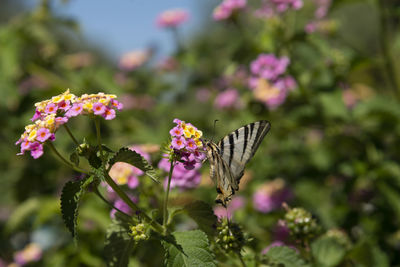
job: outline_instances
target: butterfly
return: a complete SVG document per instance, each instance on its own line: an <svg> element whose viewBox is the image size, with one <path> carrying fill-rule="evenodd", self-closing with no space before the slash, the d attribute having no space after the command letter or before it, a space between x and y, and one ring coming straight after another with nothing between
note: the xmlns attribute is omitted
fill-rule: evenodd
<svg viewBox="0 0 400 267"><path fill-rule="evenodd" d="M216 186L217 194L216 203L219 203L226 207L227 203L231 200L232 195L239 190L239 186L240 180L244 173L245 166L254 155L261 142L270 129L270 123L264 119L260 121L254 122L235 130L223 138L216 144L211 141L206 141L206 155L210 165L210 176Z"/></svg>

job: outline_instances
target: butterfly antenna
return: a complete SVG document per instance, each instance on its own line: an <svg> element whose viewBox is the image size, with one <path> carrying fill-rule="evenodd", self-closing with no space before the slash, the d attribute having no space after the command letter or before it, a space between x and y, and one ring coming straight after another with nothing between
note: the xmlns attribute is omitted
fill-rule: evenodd
<svg viewBox="0 0 400 267"><path fill-rule="evenodd" d="M212 142L215 136L215 133L216 123L220 120L216 119L214 121L213 130L213 134L211 140Z"/></svg>

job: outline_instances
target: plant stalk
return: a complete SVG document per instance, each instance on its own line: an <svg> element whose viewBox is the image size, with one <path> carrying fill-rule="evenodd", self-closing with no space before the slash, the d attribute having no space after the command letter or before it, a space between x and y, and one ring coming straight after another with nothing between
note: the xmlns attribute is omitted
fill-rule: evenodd
<svg viewBox="0 0 400 267"><path fill-rule="evenodd" d="M167 189L165 193L164 203L163 214L163 225L164 229L166 229L168 220L168 202L170 187L171 180L174 167L174 160L171 160L170 168L169 172L168 179Z"/></svg>
<svg viewBox="0 0 400 267"><path fill-rule="evenodd" d="M76 171L89 175L89 172L76 166L71 163L60 154L55 147L51 142L47 142L48 145L60 160L64 163L69 167L75 170Z"/></svg>

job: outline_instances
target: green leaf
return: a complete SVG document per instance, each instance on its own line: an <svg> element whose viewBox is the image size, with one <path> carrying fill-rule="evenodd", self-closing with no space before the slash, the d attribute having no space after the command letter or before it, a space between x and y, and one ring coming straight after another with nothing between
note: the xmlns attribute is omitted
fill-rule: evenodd
<svg viewBox="0 0 400 267"><path fill-rule="evenodd" d="M188 204L184 208L189 217L191 217L198 225L200 229L209 235L213 235L215 233L216 229L215 227L217 223L217 218L214 213L210 205L205 202L201 201L195 201L195 202Z"/></svg>
<svg viewBox="0 0 400 267"><path fill-rule="evenodd" d="M282 264L286 267L297 267L308 266L300 257L295 250L285 246L277 246L269 249L269 250L265 255L264 257L268 260L269 263L274 264Z"/></svg>
<svg viewBox="0 0 400 267"><path fill-rule="evenodd" d="M320 94L319 99L319 101L322 107L324 114L328 117L336 118L345 119L348 117L348 111L342 100L342 95L341 93L338 89L336 92L330 93L326 93Z"/></svg>
<svg viewBox="0 0 400 267"><path fill-rule="evenodd" d="M166 251L166 266L169 267L209 266L212 267L216 266L214 260L214 256L210 250L207 235L203 232L199 230L192 230L194 231L179 232L175 232L171 234L175 237L177 243L182 247L183 251L178 250L176 246L166 242L163 242L163 245Z"/></svg>
<svg viewBox="0 0 400 267"><path fill-rule="evenodd" d="M329 237L322 237L314 241L311 245L311 250L312 254L318 263L322 266L337 266L343 259L346 253L346 248L341 245L335 238Z"/></svg>
<svg viewBox="0 0 400 267"><path fill-rule="evenodd" d="M131 150L128 148L121 148L110 160L109 162L110 166L111 166L117 162L124 162L132 165L141 170L154 181L158 183L159 183L158 178L154 169L147 161L146 159L136 152Z"/></svg>
<svg viewBox="0 0 400 267"><path fill-rule="evenodd" d="M61 199L61 207L62 217L65 224L71 233L74 238L76 235L76 229L78 210L78 205L81 197L86 187L94 180L92 176L87 179L76 181L70 181L65 184L62 190Z"/></svg>
<svg viewBox="0 0 400 267"><path fill-rule="evenodd" d="M129 257L133 249L134 245L134 241L132 237L128 233L127 226L117 221L113 221L107 230L106 237L104 252L106 258L107 266L114 267L119 267L128 266L129 261Z"/></svg>
<svg viewBox="0 0 400 267"><path fill-rule="evenodd" d="M387 206L391 207L395 214L397 221L400 221L400 195L396 189L392 187L391 187L385 183L381 182L382 183L378 183L378 187L379 191L383 194L381 194L386 200L389 205Z"/></svg>

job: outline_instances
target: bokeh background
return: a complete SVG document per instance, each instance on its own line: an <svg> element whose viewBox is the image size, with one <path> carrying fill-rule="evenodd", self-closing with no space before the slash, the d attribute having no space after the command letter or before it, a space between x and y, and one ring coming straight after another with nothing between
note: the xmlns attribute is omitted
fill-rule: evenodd
<svg viewBox="0 0 400 267"><path fill-rule="evenodd" d="M289 6L274 5L277 1L248 1L246 7L237 7L224 14L215 9L222 1L144 0L93 1L69 0L1 0L0 5L0 138L0 267L19 261L17 255L27 258L18 265L37 266L105 266L103 247L105 232L110 221L110 208L90 193L82 200L79 217L78 246L74 243L60 216L59 198L63 184L79 175L64 167L47 149L41 159L33 159L28 155L16 156L20 149L15 144L34 113L34 103L61 93L68 88L76 95L101 92L116 94L125 107L114 120L103 124L104 141L113 149L134 144L148 154L156 168L162 156L159 146L168 140L173 118L180 118L195 125L208 137L217 140L236 128L259 119L268 119L273 126L248 167L230 210L234 219L256 240L245 251L258 255L273 242L291 243L277 233L284 211L281 206L283 202L309 210L316 217L322 233L337 233L349 247L341 266L400 266L400 156L398 151L400 130L400 34L400 6L397 0L317 0L291 1ZM175 186L172 192L172 205L179 206L194 200L202 200L212 205L216 194L208 175L208 166L206 162L188 178ZM136 248L131 258L131 266L162 266L163 248L154 240L149 240ZM139 185L128 189L139 198L138 204L149 209L157 207L157 191L138 175ZM180 8L189 13L188 19L173 27L156 25L157 15L170 8ZM70 122L70 127L79 140L95 141L94 126L83 116ZM62 130L57 135L56 146L67 155L75 148ZM195 228L194 222L183 218L175 226L179 229ZM222 212L215 207L216 215L225 216ZM160 176L165 175L160 162Z"/></svg>

